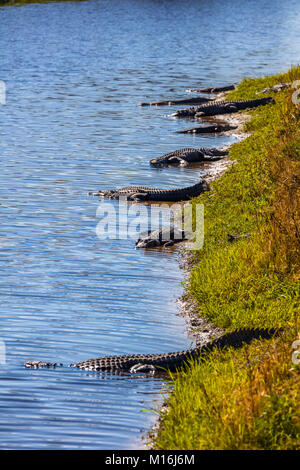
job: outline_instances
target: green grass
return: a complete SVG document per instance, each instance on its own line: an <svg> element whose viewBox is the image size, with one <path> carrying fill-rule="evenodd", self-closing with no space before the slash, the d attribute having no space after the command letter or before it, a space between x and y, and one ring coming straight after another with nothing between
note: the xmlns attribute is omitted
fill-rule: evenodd
<svg viewBox="0 0 300 470"><path fill-rule="evenodd" d="M265 342L262 346L258 340L251 345L240 350L213 353L210 358L201 363L192 362L188 372L183 372L174 377L174 391L168 399L168 412L163 415L158 434L154 440L155 448L173 450L217 450L246 450L253 449L260 450L299 449L300 441L299 412L299 369L291 364L290 338Z"/></svg>
<svg viewBox="0 0 300 470"><path fill-rule="evenodd" d="M276 103L249 111L253 118L246 124L246 130L252 133L250 137L232 146L229 156L235 163L222 177L213 183L211 192L202 195L193 202L203 202L205 209L205 241L203 249L193 253L193 264L186 287L186 294L197 302L200 315L228 331L243 327L284 327L286 332L282 338L268 342L258 342L239 351L217 352L204 362L195 362L189 370L174 377L174 391L168 400L169 412L161 417L161 424L153 445L159 449L290 449L299 448L299 395L295 392L299 386L299 368L291 363L291 343L297 338L299 323L300 277L300 108L292 103L292 88L273 95ZM227 95L229 99L249 99L257 97L256 92L280 82L292 82L300 77L300 67L294 67L286 74L264 78L243 80L236 90ZM249 237L229 243L227 233L239 234L248 233Z"/></svg>

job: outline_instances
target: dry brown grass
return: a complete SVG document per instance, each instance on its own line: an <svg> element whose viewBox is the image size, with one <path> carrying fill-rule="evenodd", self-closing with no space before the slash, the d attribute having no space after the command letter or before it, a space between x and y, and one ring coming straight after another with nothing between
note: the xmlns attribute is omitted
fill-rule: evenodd
<svg viewBox="0 0 300 470"><path fill-rule="evenodd" d="M268 249L269 255L273 260L274 268L278 273L286 275L294 280L298 280L300 276L300 131L299 127L300 117L300 109L288 107L288 122L286 126L285 134L281 135L279 144L269 152L270 168L271 177L275 184L275 188L271 213L265 233L266 238L268 241Z"/></svg>

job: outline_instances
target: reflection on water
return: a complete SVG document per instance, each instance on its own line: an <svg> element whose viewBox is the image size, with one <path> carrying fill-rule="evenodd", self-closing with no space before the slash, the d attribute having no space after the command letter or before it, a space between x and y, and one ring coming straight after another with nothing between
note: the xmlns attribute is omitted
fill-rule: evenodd
<svg viewBox="0 0 300 470"><path fill-rule="evenodd" d="M191 346L191 340L186 336L184 320L178 316L175 301L180 294L182 277L174 251L134 250L135 239L100 240L96 235L98 199L86 196L88 192L134 184L162 188L187 186L199 181L203 167L156 169L149 167L150 159L179 148L225 145L234 141L233 137L213 135L184 135L175 132L187 127L187 121L170 118L173 107L141 108L136 103L170 97L181 98L186 88L204 85L220 85L239 81L242 77L284 70L299 57L299 46L295 39L299 33L295 0L264 2L189 1L184 3L177 1L142 2L131 0L92 0L88 2L33 4L20 7L0 8L0 79L5 81L7 90L6 105L0 105L1 186L0 245L1 340L5 341L7 357L0 370L0 448L50 448L119 449L137 446L141 435L150 425L151 414L140 411L152 407L163 386L162 378L97 375L64 367L53 370L24 370L25 360L40 359L67 364L100 355L163 352L184 349Z"/></svg>

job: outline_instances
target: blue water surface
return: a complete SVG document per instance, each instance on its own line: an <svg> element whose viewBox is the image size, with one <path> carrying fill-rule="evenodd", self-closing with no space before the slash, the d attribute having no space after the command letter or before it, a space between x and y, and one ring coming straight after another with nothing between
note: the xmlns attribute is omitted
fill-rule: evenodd
<svg viewBox="0 0 300 470"><path fill-rule="evenodd" d="M154 169L149 166L150 159L175 149L193 146L217 146L235 142L235 137L188 135L175 133L191 123L169 117L174 107L139 107L136 103L171 97L183 98L186 88L236 83L246 76L256 76L283 71L300 60L298 2L294 0L255 1L241 0L180 1L176 0L91 0L79 2L58 2L5 7L0 8L0 79L6 83L6 105L0 104L0 156L1 160L0 215L0 321L1 325L0 406L0 449L125 449L143 447L141 438L153 422L152 413L141 411L154 407L165 385L161 378L115 376L80 371L65 367L54 370L28 370L23 367L25 361L35 359L69 363L101 355L164 352L189 348L194 342L187 336L185 320L179 316L176 300L182 292L183 271L179 267L176 251L148 251L134 250L135 239L99 239L96 234L98 198L88 196L88 192L134 184L172 188L194 184L204 172L201 168Z"/></svg>

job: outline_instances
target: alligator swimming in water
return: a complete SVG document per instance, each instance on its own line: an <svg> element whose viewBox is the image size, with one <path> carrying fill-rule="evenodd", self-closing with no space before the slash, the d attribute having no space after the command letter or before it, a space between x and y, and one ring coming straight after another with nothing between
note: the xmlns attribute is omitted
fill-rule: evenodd
<svg viewBox="0 0 300 470"><path fill-rule="evenodd" d="M173 165L178 166L186 166L190 163L197 162L216 161L228 154L228 150L223 150L215 148L186 148L184 149L176 150L157 158L150 161L151 165L156 167L169 166Z"/></svg>
<svg viewBox="0 0 300 470"><path fill-rule="evenodd" d="M266 97L262 98L250 100L226 101L217 101L199 106L180 110L172 114L172 116L179 117L195 117L210 116L222 114L233 113L249 108L253 108L275 102L273 97Z"/></svg>
<svg viewBox="0 0 300 470"><path fill-rule="evenodd" d="M175 243L179 243L190 239L190 233L173 227L168 227L155 230L149 231L141 235L139 239L136 242L135 248L150 248L162 246L165 247L173 246Z"/></svg>
<svg viewBox="0 0 300 470"><path fill-rule="evenodd" d="M226 334L214 340L203 346L184 351L161 354L145 354L112 356L105 356L87 360L69 365L82 370L93 371L104 371L113 373L128 372L132 373L141 372L153 372L167 370L175 371L186 365L190 359L200 359L204 357L215 348L236 347L240 347L244 344L248 344L254 339L269 339L277 335L280 330L270 329L256 329L249 328L238 330ZM47 368L51 367L62 366L62 364L38 361L29 361L24 364L26 368Z"/></svg>
<svg viewBox="0 0 300 470"><path fill-rule="evenodd" d="M188 187L175 189L155 189L139 186L131 186L115 190L101 190L96 193L89 193L96 196L105 197L112 199L118 199L122 197L126 198L130 201L162 201L175 202L188 200L199 195L205 191L209 191L209 186L207 182L203 180L196 184Z"/></svg>
<svg viewBox="0 0 300 470"><path fill-rule="evenodd" d="M182 130L176 132L179 133L185 134L192 133L197 134L216 133L220 133L232 130L237 129L237 126L230 125L226 125L214 124L215 125L202 126L198 126L191 128Z"/></svg>
<svg viewBox="0 0 300 470"><path fill-rule="evenodd" d="M197 89L188 89L185 91L189 92L206 93L210 93L215 94L232 90L236 89L234 85L227 85L229 86L217 87L209 87Z"/></svg>
<svg viewBox="0 0 300 470"><path fill-rule="evenodd" d="M176 100L162 100L150 102L151 103L143 102L139 103L139 106L152 106L157 105L155 106L172 105L197 104L209 102L213 100L213 98L199 97L196 97L192 98L188 98Z"/></svg>

